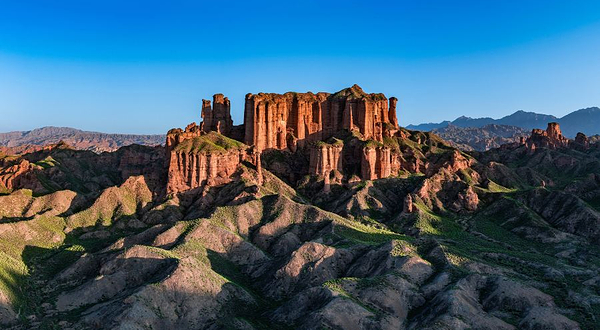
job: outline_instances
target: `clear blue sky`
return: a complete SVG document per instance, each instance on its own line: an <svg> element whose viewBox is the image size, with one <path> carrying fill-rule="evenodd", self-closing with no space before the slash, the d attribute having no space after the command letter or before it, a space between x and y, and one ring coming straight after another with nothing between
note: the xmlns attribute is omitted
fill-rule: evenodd
<svg viewBox="0 0 600 330"><path fill-rule="evenodd" d="M18 1L0 1L0 131L25 130L48 125L74 127L89 130L130 133L161 133L199 119L201 100L219 92L231 98L234 122L241 123L244 95L249 92L336 91L356 83L368 92L381 92L399 99L398 115L402 125L451 119L461 115L501 117L520 109L553 114L559 116L580 108L600 105L600 1L508 1L348 1L139 1Z"/></svg>

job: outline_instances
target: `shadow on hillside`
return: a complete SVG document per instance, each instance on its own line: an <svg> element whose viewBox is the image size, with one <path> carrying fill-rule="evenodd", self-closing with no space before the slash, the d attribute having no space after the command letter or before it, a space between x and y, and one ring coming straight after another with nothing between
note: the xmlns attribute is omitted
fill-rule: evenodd
<svg viewBox="0 0 600 330"><path fill-rule="evenodd" d="M246 287L250 282L243 279L230 263L208 250L208 265L222 276L233 281L220 284L216 288L209 280L205 289L198 289L195 281L204 281L214 275L206 274L200 269L177 270L184 261L171 256L170 252L141 246L150 246L157 235L168 229L169 225L156 225L133 235L117 234L105 239L81 239L80 234L90 229L99 230L97 226L82 229L68 234L63 245L57 248L45 248L34 246L26 246L22 253L22 258L29 270L29 274L13 274L13 278L5 279L0 273L0 282L15 283L11 289L21 298L14 307L22 313L17 323L24 327L52 328L58 326L60 321L77 322L82 321L84 327L97 328L113 327L116 317L132 308L149 309L147 314L134 313L125 317L128 323L149 325L154 329L189 328L200 325L204 328L213 326L235 328L235 324L251 319L263 329L272 328L264 324L261 316L265 302L255 291ZM162 288L153 284L162 282L173 276L168 285ZM155 254L163 255L165 258L155 258ZM0 305L0 325L3 310ZM240 287L246 288L249 292L240 291ZM151 254L144 257L144 250ZM186 287L190 291L181 291Z"/></svg>

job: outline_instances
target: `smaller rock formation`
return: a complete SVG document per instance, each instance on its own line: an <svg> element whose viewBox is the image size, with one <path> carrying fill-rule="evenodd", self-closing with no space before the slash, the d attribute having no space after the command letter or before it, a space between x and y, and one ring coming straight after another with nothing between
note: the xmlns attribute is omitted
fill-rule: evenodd
<svg viewBox="0 0 600 330"><path fill-rule="evenodd" d="M228 136L232 133L233 123L230 113L230 100L222 94L215 94L213 97L213 106L211 109L211 101L202 99L202 110L201 115L203 120L200 129L204 132L209 132L213 131Z"/></svg>
<svg viewBox="0 0 600 330"><path fill-rule="evenodd" d="M564 137L561 132L559 124L555 122L551 122L545 131L540 129L533 129L532 133L526 143L527 147L532 151L539 147L544 148L555 149L559 148L568 147L569 143L568 138Z"/></svg>
<svg viewBox="0 0 600 330"><path fill-rule="evenodd" d="M17 187L21 186L20 181L31 181L32 177L35 177L32 173L34 165L24 159L14 163L12 166L8 166L0 170L0 185L4 187L9 190L13 190Z"/></svg>
<svg viewBox="0 0 600 330"><path fill-rule="evenodd" d="M187 130L178 134L172 131L168 133L167 144L169 152L168 157L168 170L167 193L175 193L197 188L222 184L231 181L231 176L246 157L246 146L239 142L228 138L215 132L205 134L197 133L192 134ZM173 141L182 141L177 144L169 143ZM193 133L197 126L189 126L194 128Z"/></svg>
<svg viewBox="0 0 600 330"><path fill-rule="evenodd" d="M416 211L414 205L412 196L409 194L405 197L403 205L403 212L406 213L412 213Z"/></svg>
<svg viewBox="0 0 600 330"><path fill-rule="evenodd" d="M186 140L192 139L201 135L201 131L199 126L195 123L191 123L183 130L180 128L175 128L168 131L165 144L167 155L169 155L173 148L181 143Z"/></svg>
<svg viewBox="0 0 600 330"><path fill-rule="evenodd" d="M361 161L361 178L364 180L373 180L387 177L391 175L392 163L392 154L390 148L383 146L374 146L367 144L363 149Z"/></svg>
<svg viewBox="0 0 600 330"><path fill-rule="evenodd" d="M330 172L334 170L341 172L343 171L342 162L342 156L343 142L340 140L334 140L334 142L330 144L323 142L314 143L310 150L310 158L309 173L316 176L325 177L329 176Z"/></svg>
<svg viewBox="0 0 600 330"><path fill-rule="evenodd" d="M584 134L580 132L576 135L576 136L575 140L571 143L571 146L576 149L581 150L581 151L589 149L590 145L590 143L588 137Z"/></svg>

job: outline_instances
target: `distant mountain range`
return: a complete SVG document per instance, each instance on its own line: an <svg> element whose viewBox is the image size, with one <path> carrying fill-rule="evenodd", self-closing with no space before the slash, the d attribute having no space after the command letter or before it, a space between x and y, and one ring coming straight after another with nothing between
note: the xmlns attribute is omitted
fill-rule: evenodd
<svg viewBox="0 0 600 330"><path fill-rule="evenodd" d="M430 131L447 127L450 125L457 127L471 127L480 128L490 124L513 126L529 130L536 128L545 129L549 122L557 122L560 124L563 134L571 138L575 137L578 132L582 132L587 135L591 135L600 134L600 108L596 107L585 108L573 112L560 118L550 115L535 113L534 112L518 111L512 114L499 119L495 119L487 117L479 118L473 118L462 116L452 121L445 121L438 123L427 123L416 125L408 125L406 128L413 130Z"/></svg>
<svg viewBox="0 0 600 330"><path fill-rule="evenodd" d="M144 135L122 134L113 134L85 131L67 127L50 127L52 126L35 129L30 131L16 131L5 133L0 133L0 147L10 148L14 150L28 150L24 147L32 147L53 144L63 141L74 148L82 150L91 150L96 152L113 151L123 146L134 144L147 145L151 146L163 144L165 140L165 135Z"/></svg>
<svg viewBox="0 0 600 330"><path fill-rule="evenodd" d="M515 142L519 141L521 137L527 137L531 134L530 130L514 126L490 124L480 127L460 127L449 124L448 126L431 130L431 132L439 136L450 143L454 146L460 149L470 151L472 150L483 151L499 147L503 144Z"/></svg>

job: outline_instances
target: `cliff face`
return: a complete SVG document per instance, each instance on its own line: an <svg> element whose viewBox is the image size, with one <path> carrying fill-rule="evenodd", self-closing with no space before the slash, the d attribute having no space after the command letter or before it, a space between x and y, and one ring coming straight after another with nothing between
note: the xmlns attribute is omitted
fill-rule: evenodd
<svg viewBox="0 0 600 330"><path fill-rule="evenodd" d="M231 176L237 169L239 165L246 157L246 149L243 144L223 136L215 132L211 132L184 140L173 148L170 152L169 156L167 189L167 193L175 193L185 191L191 189L223 184L231 181Z"/></svg>
<svg viewBox="0 0 600 330"><path fill-rule="evenodd" d="M362 152L361 165L361 178L365 180L371 180L383 178L390 176L392 173L392 150L387 147L379 147L365 146Z"/></svg>
<svg viewBox="0 0 600 330"><path fill-rule="evenodd" d="M395 138L399 130L396 114L397 98L388 99L382 94L367 94L356 85L335 93L289 93L281 94L263 93L246 95L244 125L233 126L230 113L230 101L221 94L214 95L212 105L209 100L202 100L202 122L199 126L193 123L183 129L174 129L168 132L166 143L168 174L168 194L222 182L233 173L242 160L246 157L242 147L224 150L202 150L189 145L212 144L204 140L218 136L231 138L252 147L251 162L259 166L260 153L265 150L285 150L309 158L308 168L298 169L293 167L290 171L304 171L300 175L310 174L326 178L335 170L338 178L358 174L364 179L375 179L387 177L398 171L404 159L387 147L369 148L365 146L372 142L381 146L385 138ZM342 141L336 139L330 144L323 142L345 131L348 138L359 142L346 149ZM349 173L344 173L346 163L341 160L349 156Z"/></svg>
<svg viewBox="0 0 600 330"><path fill-rule="evenodd" d="M355 85L349 88L334 94L324 93L301 93L267 94L263 93L246 95L245 114L245 137L244 142L249 145L254 145L258 150L273 149L294 149L297 145L302 147L308 142L327 139L340 130L357 130L364 139L383 140L385 129L397 129L397 120L395 115L396 99L390 100L390 107L386 97L382 94L367 94L359 86Z"/></svg>
<svg viewBox="0 0 600 330"><path fill-rule="evenodd" d="M310 150L310 158L309 173L318 176L328 177L330 172L335 170L343 173L342 151L343 149L343 143L339 140L332 144L320 143L314 146Z"/></svg>

